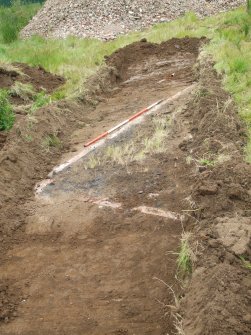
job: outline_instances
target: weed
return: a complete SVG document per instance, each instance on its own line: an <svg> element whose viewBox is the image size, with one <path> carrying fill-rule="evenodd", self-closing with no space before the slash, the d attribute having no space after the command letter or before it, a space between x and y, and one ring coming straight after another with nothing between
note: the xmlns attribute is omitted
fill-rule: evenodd
<svg viewBox="0 0 251 335"><path fill-rule="evenodd" d="M122 165L126 165L130 162L137 161L143 161L148 154L159 153L164 152L166 148L165 143L165 139L169 133L166 129L169 123L169 119L161 117L162 118L157 118L153 119L154 127L152 136L143 140L139 149L135 144L134 141L130 141L130 142L124 145L116 146L112 146L107 148L105 154L105 159L111 160L116 163Z"/></svg>
<svg viewBox="0 0 251 335"><path fill-rule="evenodd" d="M165 140L168 134L168 133L167 129L166 129L170 122L169 118L158 117L153 119L154 127L154 131L152 136L143 140L143 148L142 152L146 153L144 154L151 153L160 153L165 151L166 149Z"/></svg>
<svg viewBox="0 0 251 335"><path fill-rule="evenodd" d="M10 91L10 95L19 97L25 101L29 101L35 94L35 92L33 86L30 84L25 84L21 82L17 81L16 81L14 85L11 87Z"/></svg>
<svg viewBox="0 0 251 335"><path fill-rule="evenodd" d="M34 99L34 103L32 105L30 109L30 113L32 114L33 113L40 108L51 103L51 99L50 96L46 95L46 93L42 91L35 95Z"/></svg>
<svg viewBox="0 0 251 335"><path fill-rule="evenodd" d="M181 240L181 244L177 262L178 266L178 270L180 274L184 275L189 274L192 272L192 265L195 258L195 255L191 247L190 242L191 237L191 233L184 232L182 235Z"/></svg>
<svg viewBox="0 0 251 335"><path fill-rule="evenodd" d="M195 159L191 156L187 156L186 159L186 163L189 165L191 165L194 160Z"/></svg>
<svg viewBox="0 0 251 335"><path fill-rule="evenodd" d="M32 130L35 123L36 124L38 122L35 116L29 113L27 115L27 126L28 130Z"/></svg>
<svg viewBox="0 0 251 335"><path fill-rule="evenodd" d="M134 159L135 157L135 160L139 162L144 160L146 158L146 154L144 150L140 151L139 152L135 154Z"/></svg>
<svg viewBox="0 0 251 335"><path fill-rule="evenodd" d="M157 301L165 308L169 308L171 313L169 313L173 316L174 320L174 325L177 332L177 335L185 335L184 330L183 323L183 319L181 315L177 312L180 308L180 303L179 299L175 293L174 289L169 285L161 279L157 278L158 277L153 277L154 280L158 280L161 283L166 286L172 295L174 300L174 304L172 305L167 305L164 303L158 300ZM165 315L167 314L166 312Z"/></svg>
<svg viewBox="0 0 251 335"><path fill-rule="evenodd" d="M245 22L242 27L242 30L246 38L248 36L250 29L250 28L249 24Z"/></svg>
<svg viewBox="0 0 251 335"><path fill-rule="evenodd" d="M187 197L183 200L188 203L191 209L191 211L193 211L198 210L198 206L197 204L193 199L191 195Z"/></svg>
<svg viewBox="0 0 251 335"><path fill-rule="evenodd" d="M202 87L198 89L195 93L195 99L198 100L203 97L206 97L208 94L209 96L209 94L208 90Z"/></svg>
<svg viewBox="0 0 251 335"><path fill-rule="evenodd" d="M250 164L251 162L251 140L250 140L246 148L246 152L247 160ZM250 137L251 139L251 134Z"/></svg>
<svg viewBox="0 0 251 335"><path fill-rule="evenodd" d="M54 91L51 96L51 100L54 101L61 100L65 98L66 98L66 94L65 91L64 91L60 89L55 91Z"/></svg>
<svg viewBox="0 0 251 335"><path fill-rule="evenodd" d="M176 334L179 335L185 335L185 333L183 323L183 319L181 315L177 313L175 314L174 315L174 325L176 330Z"/></svg>
<svg viewBox="0 0 251 335"><path fill-rule="evenodd" d="M4 62L0 62L0 70L3 72L16 74L21 76L25 76L25 75L18 67L13 65L9 63Z"/></svg>
<svg viewBox="0 0 251 335"><path fill-rule="evenodd" d="M250 15L251 13L251 1L249 0L247 0L247 10Z"/></svg>
<svg viewBox="0 0 251 335"><path fill-rule="evenodd" d="M125 165L134 160L134 156L136 151L136 149L133 144L133 141L130 141L130 142L124 145L120 146L114 146L108 147L105 153L105 158L114 162L118 164Z"/></svg>
<svg viewBox="0 0 251 335"><path fill-rule="evenodd" d="M214 160L206 159L207 158L202 158L198 160L198 162L201 166L214 167L216 163Z"/></svg>
<svg viewBox="0 0 251 335"><path fill-rule="evenodd" d="M5 90L1 89L0 92L0 131L4 130L8 130L12 128L13 125L15 120L15 116L11 105L9 101L9 93Z"/></svg>
<svg viewBox="0 0 251 335"><path fill-rule="evenodd" d="M251 270L251 262L247 260L246 259L244 256L241 256L240 258L244 267L249 270Z"/></svg>
<svg viewBox="0 0 251 335"><path fill-rule="evenodd" d="M59 147L57 148L61 147L62 144L60 140L57 135L53 134L51 134L47 136L43 139L42 146L46 151L50 151L50 149L54 147Z"/></svg>
<svg viewBox="0 0 251 335"><path fill-rule="evenodd" d="M93 154L92 153L89 157L87 164L85 166L86 171L88 169L93 169L100 165L101 163L99 156L98 158L97 155Z"/></svg>
<svg viewBox="0 0 251 335"><path fill-rule="evenodd" d="M194 161L198 168L199 167L206 166L204 167L212 168L216 166L224 163L230 160L231 160L231 156L228 154L220 153L222 154L216 154L208 152L207 152L200 158L193 158L192 156L188 156L186 159L187 164L190 165Z"/></svg>
<svg viewBox="0 0 251 335"><path fill-rule="evenodd" d="M32 136L27 134L28 135L24 135L24 140L29 143L32 142L33 138Z"/></svg>
<svg viewBox="0 0 251 335"><path fill-rule="evenodd" d="M143 143L144 149L143 149L145 153L159 153L164 152L166 148L165 143L164 141L167 135L167 131L164 131L166 130L160 128L156 128L154 133L152 137L144 139Z"/></svg>

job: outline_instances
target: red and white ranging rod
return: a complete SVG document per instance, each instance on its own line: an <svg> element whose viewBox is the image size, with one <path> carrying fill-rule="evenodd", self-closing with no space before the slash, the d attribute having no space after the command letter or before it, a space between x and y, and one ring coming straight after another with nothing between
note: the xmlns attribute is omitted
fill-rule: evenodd
<svg viewBox="0 0 251 335"><path fill-rule="evenodd" d="M85 144L84 143L84 147L88 147L93 144L106 137L110 134L122 127L128 123L134 120L145 113L149 111L156 106L163 102L163 99L158 101L146 108L138 112L114 127L107 131L103 133L97 137L90 141Z"/></svg>
<svg viewBox="0 0 251 335"><path fill-rule="evenodd" d="M156 107L162 103L165 105L172 102L177 99L181 96L193 90L196 85L197 84L193 84L180 91L174 95L164 100L164 99L156 102L150 106L140 111L121 123L92 140L84 145L85 148L76 155L64 163L57 166L49 173L48 178L51 178L45 180L37 185L36 192L37 194L42 192L45 186L49 184L53 181L52 177L56 174L63 171L66 168L70 166L85 156L98 147L104 142L99 140L103 139L116 130L127 124L133 120L137 119L138 117Z"/></svg>

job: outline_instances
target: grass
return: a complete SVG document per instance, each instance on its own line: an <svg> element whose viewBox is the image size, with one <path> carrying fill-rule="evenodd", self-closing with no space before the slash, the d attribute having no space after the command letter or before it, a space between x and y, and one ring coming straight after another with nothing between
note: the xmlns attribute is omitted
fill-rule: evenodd
<svg viewBox="0 0 251 335"><path fill-rule="evenodd" d="M44 92L42 91L38 93L34 96L34 101L29 111L30 114L32 114L37 110L51 103L51 97Z"/></svg>
<svg viewBox="0 0 251 335"><path fill-rule="evenodd" d="M249 270L251 270L251 262L247 260L246 259L244 256L241 256L240 258L244 267Z"/></svg>
<svg viewBox="0 0 251 335"><path fill-rule="evenodd" d="M8 44L18 39L18 36L21 29L26 26L29 21L35 14L40 7L40 4L27 4L23 5L20 0L12 0L12 6L8 7L0 6L0 41Z"/></svg>
<svg viewBox="0 0 251 335"><path fill-rule="evenodd" d="M15 116L11 105L9 101L9 95L8 91L1 89L0 92L0 131L8 130L12 128L13 125L15 120Z"/></svg>
<svg viewBox="0 0 251 335"><path fill-rule="evenodd" d="M120 165L127 166L131 162L135 161L140 162L144 161L147 155L160 153L165 151L166 147L166 143L165 140L168 135L168 130L167 128L170 122L169 118L164 117L155 117L153 120L153 126L154 124L152 135L142 140L139 136L143 136L140 133L137 138L128 142L124 144L114 145L108 146L103 155L92 154L89 158L87 163L85 166L86 169L92 169L99 165L103 162L104 165L107 162L112 162ZM141 144L135 144L139 142Z"/></svg>
<svg viewBox="0 0 251 335"><path fill-rule="evenodd" d="M198 161L201 166L214 167L215 165L216 164L214 160L206 159L207 158L202 158L198 160Z"/></svg>
<svg viewBox="0 0 251 335"><path fill-rule="evenodd" d="M33 138L31 135L27 134L25 135L24 136L24 140L29 143L32 142Z"/></svg>
<svg viewBox="0 0 251 335"><path fill-rule="evenodd" d="M183 319L181 315L177 313L175 314L174 315L174 324L176 331L176 335L185 335L184 327L183 323Z"/></svg>
<svg viewBox="0 0 251 335"><path fill-rule="evenodd" d="M10 95L19 97L25 101L28 101L33 98L34 95L35 97L35 92L33 86L30 84L25 84L21 82L17 81L16 80L14 84L11 88L10 91Z"/></svg>
<svg viewBox="0 0 251 335"><path fill-rule="evenodd" d="M100 165L101 163L100 158L95 155L96 154L91 154L89 157L88 161L85 165L85 169L93 169Z"/></svg>
<svg viewBox="0 0 251 335"><path fill-rule="evenodd" d="M166 147L165 142L165 138L166 138L168 134L167 129L166 129L170 122L170 120L166 118L154 118L153 121L155 129L153 134L152 137L144 139L144 143L143 141L144 146L142 151L144 154L151 153L160 153L165 151Z"/></svg>
<svg viewBox="0 0 251 335"><path fill-rule="evenodd" d="M53 134L49 134L51 135L48 135L43 139L42 146L46 151L50 151L51 148L57 148L61 147L62 144L60 140L57 135Z"/></svg>
<svg viewBox="0 0 251 335"><path fill-rule="evenodd" d="M0 62L0 71L3 72L12 72L16 74L21 76L25 76L25 75L18 67L13 65L9 63L6 63Z"/></svg>
<svg viewBox="0 0 251 335"><path fill-rule="evenodd" d="M111 161L118 164L122 165L126 165L130 162L134 160L135 160L136 148L134 145L134 141L128 141L130 142L121 146L120 145L108 147L106 150L105 155L105 160L107 161Z"/></svg>
<svg viewBox="0 0 251 335"><path fill-rule="evenodd" d="M194 257L194 253L190 245L190 242L191 234L186 232L183 232L181 239L180 252L179 250L177 263L178 265L178 272L183 275L190 274L192 271L192 266Z"/></svg>
<svg viewBox="0 0 251 335"><path fill-rule="evenodd" d="M209 151L198 158L195 158L191 156L188 156L186 160L187 164L190 165L193 161L199 169L200 166L201 167L213 168L217 166L225 163L230 160L231 160L231 154L229 153L221 153L215 154Z"/></svg>

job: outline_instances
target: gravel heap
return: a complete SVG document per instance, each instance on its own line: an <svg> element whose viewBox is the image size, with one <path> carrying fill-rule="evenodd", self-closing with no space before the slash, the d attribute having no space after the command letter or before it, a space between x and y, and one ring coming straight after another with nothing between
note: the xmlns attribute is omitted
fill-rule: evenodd
<svg viewBox="0 0 251 335"><path fill-rule="evenodd" d="M120 34L139 29L149 26L154 23L168 21L172 20L180 16L189 11L194 11L201 17L232 9L245 3L245 0L47 0L44 6L21 33L22 37L28 37L35 34L50 37L64 38L69 35L73 35L81 37L94 37L102 39L111 39Z"/></svg>

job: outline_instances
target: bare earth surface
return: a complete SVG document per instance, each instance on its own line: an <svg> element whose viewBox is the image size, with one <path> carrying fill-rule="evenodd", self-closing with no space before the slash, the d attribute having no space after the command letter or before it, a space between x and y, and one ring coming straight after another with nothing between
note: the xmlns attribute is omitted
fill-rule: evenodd
<svg viewBox="0 0 251 335"><path fill-rule="evenodd" d="M245 143L245 129L237 117L234 104L222 89L210 63L197 63L199 48L206 40L190 39L174 39L160 45L139 42L122 49L107 59L108 70L97 91L88 97L100 102L96 106L67 104L53 107L54 120L46 108L37 114L38 122L45 126L50 119L51 132L57 131L63 143L70 141L59 161L59 149L44 153L39 145L39 138L32 133L35 139L25 151L30 161L19 163L22 155L17 153L22 143L14 137L17 127L23 131L26 120L23 116L3 147L1 171L6 183L11 178L9 196L5 186L1 201L5 209L1 214L3 240L0 271L1 335L106 334L158 334L176 334L174 313L181 315L186 334L234 334L250 334L250 272L242 266L239 256L250 257L250 166L243 162L242 148ZM158 100L173 98L172 102L161 106L121 133L59 174L53 176L53 182L34 196L33 189L36 182L43 179L56 163L64 162L83 149L83 144L143 108ZM194 272L185 291L177 277L177 254L183 229L193 232L191 244L195 251ZM204 157L215 161L215 166L204 166L199 160ZM15 165L16 181L8 170L9 165ZM176 305L171 287L181 301L181 306ZM232 239L226 237L227 225L231 226ZM33 175L33 181L28 185L29 174ZM13 215L7 209L15 207ZM96 78L89 84L95 87ZM99 80L105 74L102 69ZM75 121L69 109L75 113ZM69 139L65 131L72 134Z"/></svg>

